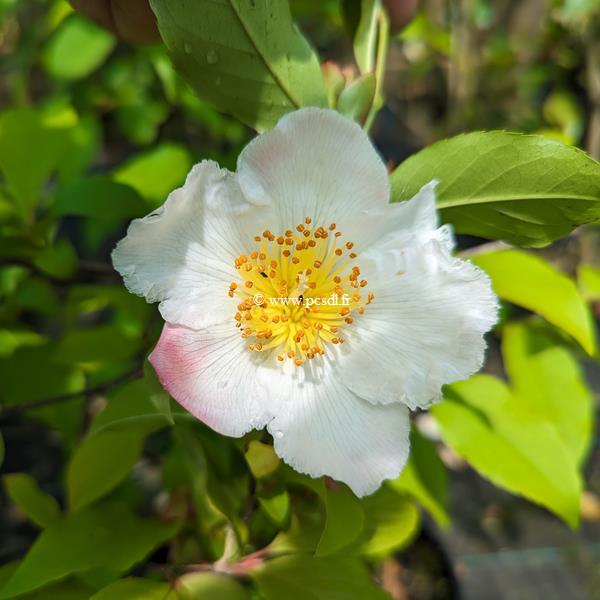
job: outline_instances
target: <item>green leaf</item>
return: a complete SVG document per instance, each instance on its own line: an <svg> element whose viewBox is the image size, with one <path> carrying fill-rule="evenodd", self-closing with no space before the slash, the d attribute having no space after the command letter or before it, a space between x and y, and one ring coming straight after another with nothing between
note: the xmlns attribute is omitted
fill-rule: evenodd
<svg viewBox="0 0 600 600"><path fill-rule="evenodd" d="M5 357L10 355L18 348L26 346L37 346L45 344L45 338L33 331L13 329L0 329L0 357Z"/></svg>
<svg viewBox="0 0 600 600"><path fill-rule="evenodd" d="M126 185L116 182L105 176L93 176L85 179L81 179L70 185L61 189L58 193L52 209L60 216L74 215L100 219L129 219L146 215L147 205L134 189Z"/></svg>
<svg viewBox="0 0 600 600"><path fill-rule="evenodd" d="M293 23L287 1L253 0L151 0L162 36L176 68L201 97L211 102L220 110L233 115L251 127L261 130L271 128L283 114L300 107L312 105L326 106L326 96L317 57Z"/></svg>
<svg viewBox="0 0 600 600"><path fill-rule="evenodd" d="M164 389L160 383L153 367L147 359L144 362L144 373L143 380L146 392L148 393L150 400L156 411L162 416L166 423L174 424L174 420L171 408L171 399L169 395Z"/></svg>
<svg viewBox="0 0 600 600"><path fill-rule="evenodd" d="M579 521L579 501L581 490L581 480L571 456L552 426L532 416L511 393L508 387L500 380L486 375L477 375L466 381L453 384L445 388L445 401L433 407L431 411L439 424L444 441L484 476L491 480L494 484L526 497L550 509L574 528Z"/></svg>
<svg viewBox="0 0 600 600"><path fill-rule="evenodd" d="M594 430L594 399L587 387L578 363L567 349L559 346L555 341L543 328L529 326L523 323L513 323L504 327L502 334L502 349L505 367L510 377L514 394L522 404L528 408L537 419L547 421L553 426L577 465L581 465L589 448Z"/></svg>
<svg viewBox="0 0 600 600"><path fill-rule="evenodd" d="M360 15L356 30L354 34L353 45L355 59L362 74L370 73L374 70L377 45L377 25L379 15L382 9L380 0L360 0Z"/></svg>
<svg viewBox="0 0 600 600"><path fill-rule="evenodd" d="M72 574L83 573L92 569L104 569L117 573L125 572L143 559L158 546L173 536L179 527L179 522L160 522L154 519L141 519L122 506L113 504L104 504L73 513L52 524L40 534L5 586L0 591L0 599L7 600L37 589L51 582L63 579Z"/></svg>
<svg viewBox="0 0 600 600"><path fill-rule="evenodd" d="M3 113L0 117L0 170L10 193L14 198L22 218L29 218L37 205L42 187L49 176L57 169L68 147L69 137L64 130L47 126L40 115L30 109L14 109Z"/></svg>
<svg viewBox="0 0 600 600"><path fill-rule="evenodd" d="M60 239L55 243L47 247L35 257L34 264L43 272L53 277L60 279L67 279L73 275L77 268L77 254L72 244L67 239Z"/></svg>
<svg viewBox="0 0 600 600"><path fill-rule="evenodd" d="M383 485L376 493L365 498L363 502L366 517L365 526L365 535L360 547L360 553L372 559L381 558L405 546L414 536L418 530L420 522L419 512L413 501L405 494L399 493L387 485Z"/></svg>
<svg viewBox="0 0 600 600"><path fill-rule="evenodd" d="M326 556L336 552L353 542L362 532L364 524L364 511L360 501L345 484L336 484L335 490L325 485L324 499L326 510L326 519L325 526L316 550L316 556Z"/></svg>
<svg viewBox="0 0 600 600"><path fill-rule="evenodd" d="M389 486L398 491L409 493L432 515L441 526L446 526L450 523L446 508L446 469L437 452L435 445L422 436L417 430L413 429L411 433L411 450L409 459L399 479L387 482Z"/></svg>
<svg viewBox="0 0 600 600"><path fill-rule="evenodd" d="M374 74L369 73L362 76L349 84L340 94L337 107L340 112L348 117L358 121L363 120L367 115L373 103L376 90L376 78Z"/></svg>
<svg viewBox="0 0 600 600"><path fill-rule="evenodd" d="M144 436L135 430L119 431L111 431L107 430L88 437L78 447L72 457L67 469L67 492L70 509L76 511L96 500L111 491L125 479L141 455Z"/></svg>
<svg viewBox="0 0 600 600"><path fill-rule="evenodd" d="M500 297L537 313L575 338L590 356L595 353L596 348L595 331L588 309L574 281L537 256L520 250L504 250L474 257L473 262L487 272L491 277L494 290Z"/></svg>
<svg viewBox="0 0 600 600"><path fill-rule="evenodd" d="M596 302L600 301L600 270L590 265L579 265L577 271L577 277L579 288L583 297L588 301Z"/></svg>
<svg viewBox="0 0 600 600"><path fill-rule="evenodd" d="M258 479L268 476L277 470L281 463L272 446L252 439L248 444L248 448L245 454L246 460L254 477Z"/></svg>
<svg viewBox="0 0 600 600"><path fill-rule="evenodd" d="M290 498L289 493L285 490L268 495L263 492L258 495L258 500L261 507L274 523L282 528L287 523L290 511Z"/></svg>
<svg viewBox="0 0 600 600"><path fill-rule="evenodd" d="M272 559L267 561L261 566L251 572L251 576L256 582L260 591L266 600L312 600L358 598L362 600L389 600L389 596L372 581L366 568L358 559L323 557L319 558L303 555L297 555Z"/></svg>
<svg viewBox="0 0 600 600"><path fill-rule="evenodd" d="M53 77L70 80L81 79L88 76L104 62L116 43L114 37L105 30L97 26L93 23L74 14L65 20L57 30L44 48L42 62L47 72Z"/></svg>
<svg viewBox="0 0 600 600"><path fill-rule="evenodd" d="M92 596L90 600L166 600L170 597L171 587L168 583L159 582L146 579L134 578L127 578L110 584ZM171 597L175 600L177 597L174 593Z"/></svg>
<svg viewBox="0 0 600 600"><path fill-rule="evenodd" d="M192 160L187 150L181 145L167 142L159 145L145 152L141 153L118 167L113 174L114 181L131 187L146 199L150 208L157 207L165 201L169 193L178 186L182 185L192 165Z"/></svg>
<svg viewBox="0 0 600 600"><path fill-rule="evenodd" d="M250 596L250 592L231 577L214 573L189 573L181 577L177 580L176 589L182 600L197 600L201 599L212 600L249 600Z"/></svg>
<svg viewBox="0 0 600 600"><path fill-rule="evenodd" d="M440 181L437 191L441 219L454 225L456 231L492 239L501 239L518 245L542 246L567 234L579 225L600 220L600 165L581 150L544 137L496 131L470 133L439 142L423 150L402 163L391 176L393 200L405 200L411 198L422 186L433 179Z"/></svg>
<svg viewBox="0 0 600 600"><path fill-rule="evenodd" d="M56 500L51 496L42 491L32 477L24 473L4 475L4 483L8 496L29 519L40 527L45 528L60 518L60 509Z"/></svg>

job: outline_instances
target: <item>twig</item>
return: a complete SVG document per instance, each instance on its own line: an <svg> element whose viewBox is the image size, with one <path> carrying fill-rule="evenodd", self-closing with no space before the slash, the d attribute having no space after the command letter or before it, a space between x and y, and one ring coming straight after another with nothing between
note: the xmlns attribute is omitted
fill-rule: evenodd
<svg viewBox="0 0 600 600"><path fill-rule="evenodd" d="M58 403L105 392L131 379L142 376L142 367L136 366L137 367L110 380L99 384L76 392L71 392L33 401L1 407L0 410L0 417L12 416L18 414L31 410L40 408Z"/></svg>

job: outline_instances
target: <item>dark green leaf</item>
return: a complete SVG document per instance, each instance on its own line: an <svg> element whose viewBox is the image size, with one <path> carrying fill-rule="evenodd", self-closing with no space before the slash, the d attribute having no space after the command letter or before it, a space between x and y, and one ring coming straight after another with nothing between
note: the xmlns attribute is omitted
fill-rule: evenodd
<svg viewBox="0 0 600 600"><path fill-rule="evenodd" d="M318 59L293 23L287 0L274 1L266 0L151 0L151 5L156 15L162 36L177 69L200 96L210 101L219 109L235 116L245 123L259 130L268 129L284 114L299 107L313 105L325 106L326 100Z"/></svg>

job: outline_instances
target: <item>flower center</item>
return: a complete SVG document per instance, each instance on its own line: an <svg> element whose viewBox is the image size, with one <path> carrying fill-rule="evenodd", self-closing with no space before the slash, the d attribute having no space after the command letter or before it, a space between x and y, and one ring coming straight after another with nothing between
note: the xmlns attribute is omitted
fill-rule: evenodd
<svg viewBox="0 0 600 600"><path fill-rule="evenodd" d="M368 282L360 277L360 268L352 263L357 255L352 251L354 243L341 241L342 233L336 230L336 223L311 229L312 218L306 217L302 223L278 236L267 230L253 238L258 246L252 253L235 258L235 267L239 272L241 281L231 283L228 295L240 299L234 321L243 338L249 342L248 350L261 352L273 349L278 349L277 360L292 359L298 367L305 361L324 354L328 344L343 344L342 329L352 324L356 315L361 315L374 298L374 294L364 292Z"/></svg>

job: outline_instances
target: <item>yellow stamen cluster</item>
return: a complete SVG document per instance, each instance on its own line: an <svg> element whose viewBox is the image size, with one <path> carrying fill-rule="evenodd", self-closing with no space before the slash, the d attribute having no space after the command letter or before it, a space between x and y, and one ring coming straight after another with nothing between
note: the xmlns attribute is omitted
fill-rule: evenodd
<svg viewBox="0 0 600 600"><path fill-rule="evenodd" d="M325 353L327 343L340 344L345 342L340 330L354 322L353 313L364 314L365 306L373 302L374 296L371 292L365 296L361 290L367 286L367 281L360 278L360 267L351 264L357 255L353 251L353 242L341 243L341 233L334 222L327 227L311 228L312 219L308 217L293 230L289 229L282 235L276 235L268 230L254 237L257 247L252 253L235 258L235 266L240 275L240 281L231 283L228 293L230 297L239 299L234 325L241 330L241 336L249 341L248 349L260 352L278 348L277 360L282 362L289 358L298 366Z"/></svg>

